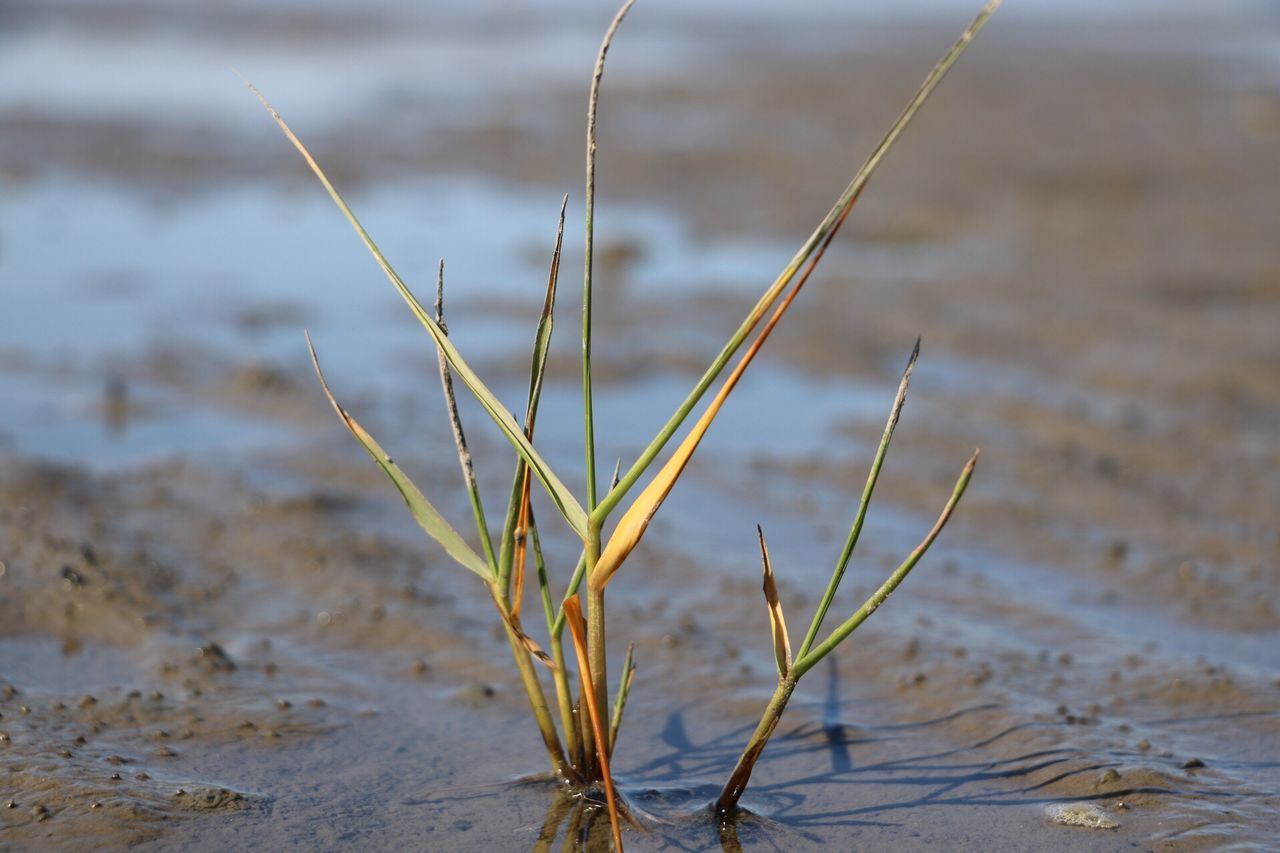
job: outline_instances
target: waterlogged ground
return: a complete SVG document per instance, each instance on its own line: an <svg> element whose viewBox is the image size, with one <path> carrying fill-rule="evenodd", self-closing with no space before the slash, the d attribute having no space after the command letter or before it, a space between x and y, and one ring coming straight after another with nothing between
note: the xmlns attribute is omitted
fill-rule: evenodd
<svg viewBox="0 0 1280 853"><path fill-rule="evenodd" d="M615 761L619 783L649 831L625 833L631 849L1269 850L1280 833L1280 337L1280 112L1277 19L1263 8L1227 3L1206 19L1136 3L1090 21L1064 7L1002 12L884 166L831 254L711 432L693 465L610 593L614 662L633 639L639 666ZM348 10L280 1L267 5L11 3L0 9L0 778L0 848L504 849L607 846L607 822L598 809L574 809L550 783L491 608L476 584L423 541L392 491L332 417L308 371L301 333L310 328L335 390L460 526L467 517L428 342L231 70L255 79L317 151L400 270L425 295L444 255L453 338L512 408L522 405L527 355L562 193L572 193L561 310L538 442L569 483L581 481L575 339L581 132L586 73L607 14L592 5ZM614 50L602 114L596 371L601 467L634 458L822 212L971 10L941 2L924 19L818 2L792 22L734 4L692 14L673 2L642 0ZM925 347L890 461L836 613L849 612L927 529L972 448L984 449L978 475L951 527L898 595L800 689L744 800L755 816L722 833L705 813L771 692L774 677L753 525L765 525L792 631L802 631L845 533L902 366L917 334ZM511 476L504 444L467 405L473 451L495 508ZM557 585L576 551L539 507ZM1061 825L1063 811L1109 829Z"/></svg>

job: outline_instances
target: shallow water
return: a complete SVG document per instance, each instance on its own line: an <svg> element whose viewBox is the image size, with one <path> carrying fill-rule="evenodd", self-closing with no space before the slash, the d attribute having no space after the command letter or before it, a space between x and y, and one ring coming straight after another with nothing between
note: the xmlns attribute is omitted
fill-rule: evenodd
<svg viewBox="0 0 1280 853"><path fill-rule="evenodd" d="M1063 13L1013 9L988 52L967 57L869 195L786 324L741 385L611 595L612 660L635 638L641 665L614 767L651 832L627 834L634 849L1100 849L1264 849L1279 829L1275 489L1275 266L1273 169L1280 112L1268 91L1275 20L1244 4L1168 15L1148 28L1139 2L1094 27ZM444 565L328 411L310 375L300 329L310 329L334 389L454 519L466 518L428 340L227 66L255 79L316 149L393 262L425 301L444 255L451 334L504 401L519 410L561 193L577 186L582 76L602 26L577 2L489 17L493 3L450 13L383 3L359 21L337 3L303 20L290 2L190 7L11 4L0 57L0 186L0 679L6 762L0 845L465 849L607 843L600 810L574 811L538 773L544 768L488 606L465 574ZM610 68L598 231L597 405L600 468L635 457L792 251L877 126L897 109L896 74L915 79L953 30L950 2L836 11L820 2L784 23L768 7L698 8L657 1L639 6ZM744 801L758 815L723 835L700 808L713 799L774 684L753 526L765 526L793 633L801 630L847 528L911 340L924 331L925 350L880 491L836 611L847 612L919 541L974 443L985 453L959 516L902 591L800 690ZM537 442L568 483L581 481L576 372L580 199L571 198L556 341ZM476 406L462 403L486 495L504 495L510 466ZM1102 832L1052 824L1050 806L1095 804L1120 827ZM555 582L577 549L538 497ZM899 15L947 13L947 28L906 29Z"/></svg>

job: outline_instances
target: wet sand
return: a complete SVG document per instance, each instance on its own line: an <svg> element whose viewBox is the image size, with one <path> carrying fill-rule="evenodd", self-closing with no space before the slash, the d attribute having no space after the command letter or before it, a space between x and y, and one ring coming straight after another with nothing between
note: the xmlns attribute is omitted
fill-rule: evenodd
<svg viewBox="0 0 1280 853"><path fill-rule="evenodd" d="M850 220L847 237L800 299L610 594L613 661L634 639L640 665L614 763L620 784L651 830L626 836L633 849L1266 849L1280 832L1280 601L1280 352L1279 103L1268 63L1218 50L1186 51L1187 32L1167 23L1161 49L1133 50L1119 32L996 21L895 150ZM501 636L478 586L422 539L390 488L339 427L307 372L296 329L311 326L340 393L452 519L467 518L426 341L374 294L385 286L337 221L322 231L305 174L264 118L219 124L188 113L141 116L8 106L1 114L0 176L42 216L79 326L40 331L35 270L15 204L0 212L0 274L27 287L5 310L17 344L0 342L0 379L11 404L0 426L0 739L0 847L524 848L574 839L604 850L608 829L600 811L573 818L549 781ZM598 338L603 464L635 455L773 274L817 219L957 27L881 25L845 49L741 29L686 65L697 73L651 76L645 61L608 79L602 118ZM511 209L485 232L503 263L469 270L458 246L454 332L501 392L517 398L551 230L519 220L578 187L584 80L550 69L546 85L484 89L464 119L444 120L448 97L406 89L297 128L376 221L416 215L399 196L425 188L483 209L509 187ZM800 688L743 802L758 815L724 838L705 814L772 690L774 675L753 528L765 525L792 631L802 629L846 530L902 366L917 334L924 352L865 534L836 610L851 610L927 529L972 447L984 448L975 484L937 546L890 602ZM54 228L67 185L109 210L153 210L199 234L241 204L263 242L236 235L125 246L114 261L66 261L97 207ZM563 304L542 435L549 458L576 484L574 306ZM468 413L487 493L502 495L509 473L500 441ZM416 264L464 225L422 221L393 236ZM1092 804L1115 829L1057 825L1052 808ZM272 290L295 262L263 246L299 242L295 290ZM32 41L56 26L25 6L17 32ZM576 556L566 536L546 531L553 572ZM662 46L662 25L637 17L638 44ZM248 32L258 22L230 15L213 32ZM567 256L562 298L573 303L575 259ZM327 264L341 285L306 290ZM177 321L194 305L203 322L189 330ZM278 184L286 202L247 193ZM219 255L249 255L243 274ZM163 278L177 269L195 297ZM359 43L389 38L372 24Z"/></svg>

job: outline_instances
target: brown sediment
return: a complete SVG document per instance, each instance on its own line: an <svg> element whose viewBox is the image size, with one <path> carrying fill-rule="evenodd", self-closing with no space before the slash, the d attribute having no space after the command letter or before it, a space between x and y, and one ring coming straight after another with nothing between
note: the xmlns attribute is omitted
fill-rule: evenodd
<svg viewBox="0 0 1280 853"><path fill-rule="evenodd" d="M834 254L761 356L800 375L851 378L893 392L894 373L918 333L926 354L864 540L837 611L911 543L886 516L925 517L950 485L955 460L982 444L985 467L945 536L894 602L797 692L755 774L736 842L814 849L853 846L1094 849L1109 844L1196 850L1275 838L1280 804L1266 769L1280 749L1276 704L1277 558L1280 258L1274 238L1280 124L1272 95L1225 84L1209 61L1048 48L1036 52L998 41L972 55L886 165L848 225L857 246L946 259L936 274L866 273L855 250ZM549 786L508 784L543 763L483 591L418 540L378 473L338 434L305 372L233 352L175 353L158 346L123 363L124 381L187 390L219 408L284 426L297 441L244 462L209 457L108 474L7 456L0 463L0 671L0 756L6 765L0 844L236 845L496 847L570 835L603 845L609 830L600 808L569 809ZM623 796L656 816L653 846L720 843L703 811L730 771L776 680L752 537L756 521L769 528L781 600L794 614L813 606L812 578L830 570L883 414L844 427L845 447L795 456L759 451L747 466L716 465L716 430L690 470L694 512L708 494L729 507L696 554L674 547L663 515L611 591L613 636L635 639L639 669L613 764ZM702 234L799 239L914 84L938 45L911 42L900 54L734 58L722 72L650 90L619 85L601 129L602 212L624 199L683 210ZM4 175L32 180L67 174L128 184L129 191L196 192L281 171L267 140L157 120L162 127L30 113L5 116ZM549 90L506 103L510 121L437 132L424 147L413 103L397 133L373 135L351 116L315 138L346 187L412 171L478 171L516 182L577 186L581 92ZM662 250L621 238L612 266L600 246L596 305L598 388L656 375L694 378L713 353L701 350L701 326L731 327L747 302L731 292L673 304L649 299L628 280L636 258ZM443 422L395 438L451 519L464 518ZM1092 802L1120 825L1104 836L1049 821L1047 805ZM303 307L245 308L238 323L249 329L301 320ZM687 116L719 116L731 133L695 134ZM646 339L636 328L662 322L681 347ZM555 355L549 383L572 373L577 358ZM477 459L502 440L477 434ZM644 359L611 358L605 340ZM535 134L521 116L548 116ZM820 567L794 558L822 551ZM763 478L783 485L754 495Z"/></svg>

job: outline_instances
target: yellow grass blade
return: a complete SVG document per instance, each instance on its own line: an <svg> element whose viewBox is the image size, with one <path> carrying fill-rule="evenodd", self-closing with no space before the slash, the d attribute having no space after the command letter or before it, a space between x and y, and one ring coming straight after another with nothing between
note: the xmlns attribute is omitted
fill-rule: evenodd
<svg viewBox="0 0 1280 853"><path fill-rule="evenodd" d="M586 699L602 773L614 842L618 852L623 852L617 803L608 760L608 743L600 709L596 700L595 691L585 687L582 692ZM585 685L594 683L589 663L586 641L586 625L582 615L580 601L575 597L566 601L564 605L568 623L579 664L580 673Z"/></svg>
<svg viewBox="0 0 1280 853"><path fill-rule="evenodd" d="M659 471L623 515L605 547L589 580L591 587L602 589L638 543L658 510L683 472L707 431L742 376L812 274L852 209L852 202L843 211L828 233L801 276L793 285L728 377L706 410L664 466Z"/></svg>
<svg viewBox="0 0 1280 853"><path fill-rule="evenodd" d="M769 553L762 528L757 526L763 565L763 590L766 600L770 618L776 664L780 678L785 678L790 671L792 663L792 655L789 637L781 604L777 590Z"/></svg>
<svg viewBox="0 0 1280 853"><path fill-rule="evenodd" d="M779 275L755 304L743 322L677 410L621 479L619 485L611 490L592 511L593 520L601 521L609 515L646 471L754 328L791 282L795 274L819 245L828 240L860 196L870 178L899 137L976 35L1001 4L1001 0L989 0L961 36L931 70L915 94L857 172L833 206Z"/></svg>
<svg viewBox="0 0 1280 853"><path fill-rule="evenodd" d="M524 475L520 509L516 527L514 531L514 540L512 611L514 615L519 616L523 596L528 537L529 533L530 495L531 478L526 468Z"/></svg>
<svg viewBox="0 0 1280 853"><path fill-rule="evenodd" d="M308 333L306 338L313 365L326 397L345 425L389 478L403 497L414 519L432 539L438 542L453 559L489 583L496 582L496 575L487 561L474 551L441 515L368 432L337 402L322 373L315 350Z"/></svg>

